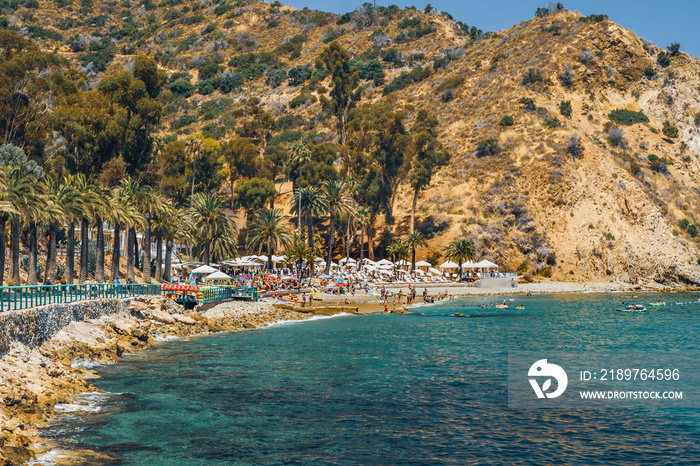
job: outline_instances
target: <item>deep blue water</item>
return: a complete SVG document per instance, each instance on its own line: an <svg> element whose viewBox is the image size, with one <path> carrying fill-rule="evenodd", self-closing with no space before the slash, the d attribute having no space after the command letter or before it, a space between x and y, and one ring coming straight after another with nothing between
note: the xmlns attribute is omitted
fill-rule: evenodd
<svg viewBox="0 0 700 466"><path fill-rule="evenodd" d="M570 408L551 411L508 408L507 367L508 351L535 350L632 350L652 353L671 350L697 350L700 310L697 294L641 296L640 303L664 299L669 305L641 313L614 312L626 295L587 295L513 297L526 310L479 310L478 305L498 298L472 298L415 310L426 315L346 316L164 343L152 350L128 357L125 363L101 368L100 389L117 394L104 400L104 412L77 417L69 416L54 430L84 446L119 457L120 464L218 465L301 464L376 465L515 464L697 464L700 460L700 413L697 409L656 410L643 407L592 409ZM449 316L455 311L484 316L466 319Z"/></svg>

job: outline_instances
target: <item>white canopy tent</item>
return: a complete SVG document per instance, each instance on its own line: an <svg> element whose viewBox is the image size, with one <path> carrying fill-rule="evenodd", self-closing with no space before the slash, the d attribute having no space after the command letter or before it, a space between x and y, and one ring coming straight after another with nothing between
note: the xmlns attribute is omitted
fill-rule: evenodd
<svg viewBox="0 0 700 466"><path fill-rule="evenodd" d="M191 273L198 274L210 274L215 272L218 270L210 266L204 265L193 269Z"/></svg>
<svg viewBox="0 0 700 466"><path fill-rule="evenodd" d="M475 264L476 269L477 268L488 269L494 268L498 269L499 267L498 265L494 263L487 260L483 260Z"/></svg>
<svg viewBox="0 0 700 466"><path fill-rule="evenodd" d="M441 275L444 273L441 270L434 268L431 267L429 270L430 273L434 275Z"/></svg>
<svg viewBox="0 0 700 466"><path fill-rule="evenodd" d="M419 261L415 263L416 267L432 267L432 264L426 261Z"/></svg>
<svg viewBox="0 0 700 466"><path fill-rule="evenodd" d="M394 264L394 263L386 259L383 259L375 263L378 265L386 265L393 266Z"/></svg>
<svg viewBox="0 0 700 466"><path fill-rule="evenodd" d="M219 271L212 273L203 279L206 281L211 280L213 280L228 279L229 280L233 278L231 277L225 273L220 271Z"/></svg>
<svg viewBox="0 0 700 466"><path fill-rule="evenodd" d="M458 264L455 263L451 261L447 261L445 262L438 267L441 269L455 269L459 267Z"/></svg>
<svg viewBox="0 0 700 466"><path fill-rule="evenodd" d="M347 258L348 265L349 264L353 264L357 262L357 261L351 258ZM346 258L343 258L339 260L340 263L344 263L346 262Z"/></svg>

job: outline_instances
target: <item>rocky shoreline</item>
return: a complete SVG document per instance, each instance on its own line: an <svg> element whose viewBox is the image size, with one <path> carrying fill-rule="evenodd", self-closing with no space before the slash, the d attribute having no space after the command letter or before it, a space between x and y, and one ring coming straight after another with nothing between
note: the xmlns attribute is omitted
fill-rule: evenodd
<svg viewBox="0 0 700 466"><path fill-rule="evenodd" d="M99 375L89 367L94 363L113 363L121 361L124 355L145 349L164 339L252 329L283 320L298 320L305 319L316 313L328 314L343 312L342 308L337 309L317 308L297 310L286 305L284 309L269 303L225 302L200 312L196 310L186 312L177 304L159 297L133 299L125 311L70 323L41 345L33 348L17 341L11 342L0 360L0 394L2 401L0 408L0 466L30 463L43 455L50 454L53 463L68 465L103 461L110 459L99 453L82 450L61 450L53 441L42 438L40 429L50 426L57 418L56 405L67 403L76 395L101 391L90 382Z"/></svg>

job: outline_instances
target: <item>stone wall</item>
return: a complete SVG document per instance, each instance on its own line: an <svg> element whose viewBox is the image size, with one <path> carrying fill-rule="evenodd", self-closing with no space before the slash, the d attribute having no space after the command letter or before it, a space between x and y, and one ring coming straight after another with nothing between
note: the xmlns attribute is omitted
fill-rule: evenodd
<svg viewBox="0 0 700 466"><path fill-rule="evenodd" d="M106 299L64 304L54 304L38 308L4 312L0 313L0 356L6 352L13 341L19 342L31 348L37 347L53 336L64 327L75 321L97 318L110 314L129 310L129 300Z"/></svg>

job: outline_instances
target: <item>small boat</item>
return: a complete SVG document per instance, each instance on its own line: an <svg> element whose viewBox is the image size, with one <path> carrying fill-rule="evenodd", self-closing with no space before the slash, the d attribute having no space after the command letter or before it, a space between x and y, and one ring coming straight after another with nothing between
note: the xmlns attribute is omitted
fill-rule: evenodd
<svg viewBox="0 0 700 466"><path fill-rule="evenodd" d="M667 304L664 302L656 302L652 303L649 303L650 306L664 306Z"/></svg>
<svg viewBox="0 0 700 466"><path fill-rule="evenodd" d="M619 309L616 311L625 312L643 312L647 311L646 307L640 304L631 304L633 305L628 305L623 309Z"/></svg>

